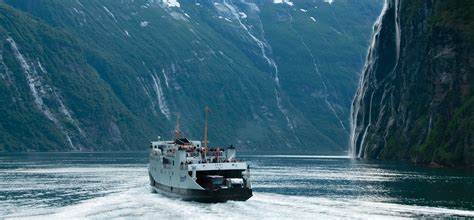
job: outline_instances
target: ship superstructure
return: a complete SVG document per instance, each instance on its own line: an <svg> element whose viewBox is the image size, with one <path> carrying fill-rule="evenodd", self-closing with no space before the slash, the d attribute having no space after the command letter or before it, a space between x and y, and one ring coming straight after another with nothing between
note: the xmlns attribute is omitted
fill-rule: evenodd
<svg viewBox="0 0 474 220"><path fill-rule="evenodd" d="M224 150L223 148L207 148L207 110L206 111L205 142L189 140L181 136L179 129L179 120L178 118L175 133L175 139L171 141L153 141L150 146L151 150L150 153L149 170L150 184L153 189L169 196L182 198L184 200L188 200L204 202L222 202L230 200L237 200L244 201L248 199L252 196L249 167L247 163L236 159L236 149L231 145Z"/></svg>

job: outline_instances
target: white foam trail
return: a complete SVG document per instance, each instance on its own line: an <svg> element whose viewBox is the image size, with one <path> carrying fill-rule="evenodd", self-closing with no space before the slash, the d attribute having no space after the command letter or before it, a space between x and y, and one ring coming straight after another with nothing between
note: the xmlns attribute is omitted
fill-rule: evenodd
<svg viewBox="0 0 474 220"><path fill-rule="evenodd" d="M39 218L43 219L86 218L100 219L107 218L133 218L148 219L152 218L165 219L271 219L292 219L296 216L300 219L312 219L317 218L332 219L349 218L372 219L394 219L420 217L438 217L461 216L474 217L474 211L469 211L407 205L359 200L337 200L314 197L294 196L266 193L255 193L251 199L245 202L232 202L213 204L203 204L192 202L186 202L175 199L167 198L159 194L150 193L146 187L139 189L133 189L123 192L110 194L106 196L88 200L75 205L65 207L54 210L22 210L24 214L16 214L6 217L11 218Z"/></svg>
<svg viewBox="0 0 474 220"><path fill-rule="evenodd" d="M357 218L366 219L434 218L464 216L474 218L474 211L390 203L391 196L380 198L374 195L369 197L347 196L341 193L339 198L335 195L323 196L301 196L259 192L263 189L298 189L316 191L334 187L338 190L338 185L312 184L310 180L323 180L317 182L326 183L336 181L359 183L369 183L398 181L402 179L431 181L434 179L445 180L446 176L433 176L428 173L420 173L408 171L388 170L377 165L361 164L352 167L338 166L340 162L333 163L312 167L303 164L294 167L267 164L253 166L252 173L254 180L254 196L246 202L231 201L226 203L208 204L183 201L166 197L160 194L150 192L145 164L108 164L61 167L47 163L42 165L48 167L38 168L39 164L31 163L18 169L0 169L0 177L6 177L0 184L0 196L12 193L19 195L23 193L22 197L14 197L6 201L0 199L0 218L27 219L108 219L112 218L143 219L292 219L312 219L316 218L325 219ZM93 195L87 199L62 205L60 201L69 195L73 197L89 195ZM388 190L381 185L380 189L372 189L385 195ZM356 191L361 188L341 184ZM295 157L290 155L267 155L270 156ZM25 184L25 177L31 182L36 184ZM332 157L322 156L330 161ZM459 175L451 178L459 179Z"/></svg>

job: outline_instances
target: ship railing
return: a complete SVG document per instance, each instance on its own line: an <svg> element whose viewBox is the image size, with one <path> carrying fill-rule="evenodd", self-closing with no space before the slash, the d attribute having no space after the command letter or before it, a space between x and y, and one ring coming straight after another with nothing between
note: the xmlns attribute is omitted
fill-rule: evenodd
<svg viewBox="0 0 474 220"><path fill-rule="evenodd" d="M215 163L235 163L246 162L243 160L239 160L233 159L229 160L225 159L221 159L217 160L216 158L207 158L205 159L197 160L197 162L193 162L192 158L187 160L181 164L186 169L188 164L198 164Z"/></svg>

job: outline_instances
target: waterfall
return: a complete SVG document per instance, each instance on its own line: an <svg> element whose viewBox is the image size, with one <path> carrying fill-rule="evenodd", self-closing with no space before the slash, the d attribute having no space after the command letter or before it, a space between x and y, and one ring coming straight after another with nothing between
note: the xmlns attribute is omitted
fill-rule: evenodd
<svg viewBox="0 0 474 220"><path fill-rule="evenodd" d="M164 93L162 89L161 82L159 78L156 74L151 74L152 80L153 80L153 84L157 99L159 108L162 114L169 120L171 119L171 112L167 105L166 100L164 96Z"/></svg>
<svg viewBox="0 0 474 220"><path fill-rule="evenodd" d="M72 112L65 104L62 97L58 91L60 91L52 85L48 85L43 77L48 74L46 70L38 59L36 64L32 61L27 59L26 55L23 55L17 45L13 38L9 36L5 39L9 43L14 55L20 66L24 74L35 105L42 114L47 118L63 133L65 138L71 149L80 150L80 148L74 145L70 136L70 132L60 119L62 115L66 120L72 124L82 137L84 137L85 133L79 126L79 122L72 117Z"/></svg>
<svg viewBox="0 0 474 220"><path fill-rule="evenodd" d="M397 64L400 56L400 47L401 39L400 20L399 12L400 8L400 0L395 0L395 5L394 3L395 11L395 26L396 36L395 34L396 40L396 54ZM396 64L395 67L397 66Z"/></svg>
<svg viewBox="0 0 474 220"><path fill-rule="evenodd" d="M298 38L300 42L308 53L309 54L312 61L313 70L317 75L320 78L322 87L323 87L324 101L328 108L339 122L342 129L346 132L348 132L347 128L345 127L343 122L341 118L337 113L334 106L330 103L328 99L329 95L328 87L326 83L326 81L320 71L318 65L316 61L316 56L311 50L301 35L293 26L293 17L289 11L287 9L287 13L290 18L290 27L291 29L295 34Z"/></svg>
<svg viewBox="0 0 474 220"><path fill-rule="evenodd" d="M362 150L363 142L367 134L368 129L370 125L370 121L365 129L359 126L361 122L359 121L365 122L364 115L362 113L362 118L358 118L360 112L364 110L362 105L366 91L370 83L366 81L366 76L370 73L377 58L377 54L376 49L379 43L379 38L380 32L382 25L382 19L386 13L388 9L388 0L385 0L383 8L381 13L376 21L374 25L374 31L372 35L371 43L368 49L368 52L361 76L360 77L358 86L351 108L350 118L351 124L350 136L349 151L349 156L353 158L361 157L363 149ZM359 137L363 130L363 136L361 142L358 144ZM399 37L397 41L399 47ZM397 50L397 57L398 55L398 48ZM374 95L372 93L371 97Z"/></svg>
<svg viewBox="0 0 474 220"><path fill-rule="evenodd" d="M243 23L240 17L241 16L238 12L235 6L231 3L229 3L225 0L224 0L223 5L228 9L230 13L239 24L239 25L248 35L256 44L260 49L262 56L267 63L273 70L273 79L275 84L274 89L275 98L278 110L282 113L287 123L288 128L293 131L294 130L294 126L291 120L287 109L283 106L282 93L282 89L280 83L278 66L274 60L271 56L271 49L270 45L264 36L263 25L264 24L260 23L260 27L262 32L261 40L256 35L251 32L250 28ZM267 50L267 47L270 48L270 54Z"/></svg>

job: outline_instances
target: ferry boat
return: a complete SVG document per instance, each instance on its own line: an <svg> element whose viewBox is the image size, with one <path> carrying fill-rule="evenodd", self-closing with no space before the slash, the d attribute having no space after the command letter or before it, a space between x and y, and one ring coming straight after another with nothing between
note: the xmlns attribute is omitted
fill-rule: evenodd
<svg viewBox="0 0 474 220"><path fill-rule="evenodd" d="M179 128L179 115L177 115L177 121L174 140L166 141L159 140L151 142L148 168L149 174L150 184L153 190L171 197L177 197L186 201L209 202L224 202L229 200L246 201L252 196L252 191L250 177L250 169L247 163L236 158L236 151L235 147L231 145L224 150L223 148L208 148L207 143L207 124L208 108L206 107L206 116L204 134L204 141L190 140L181 136Z"/></svg>

